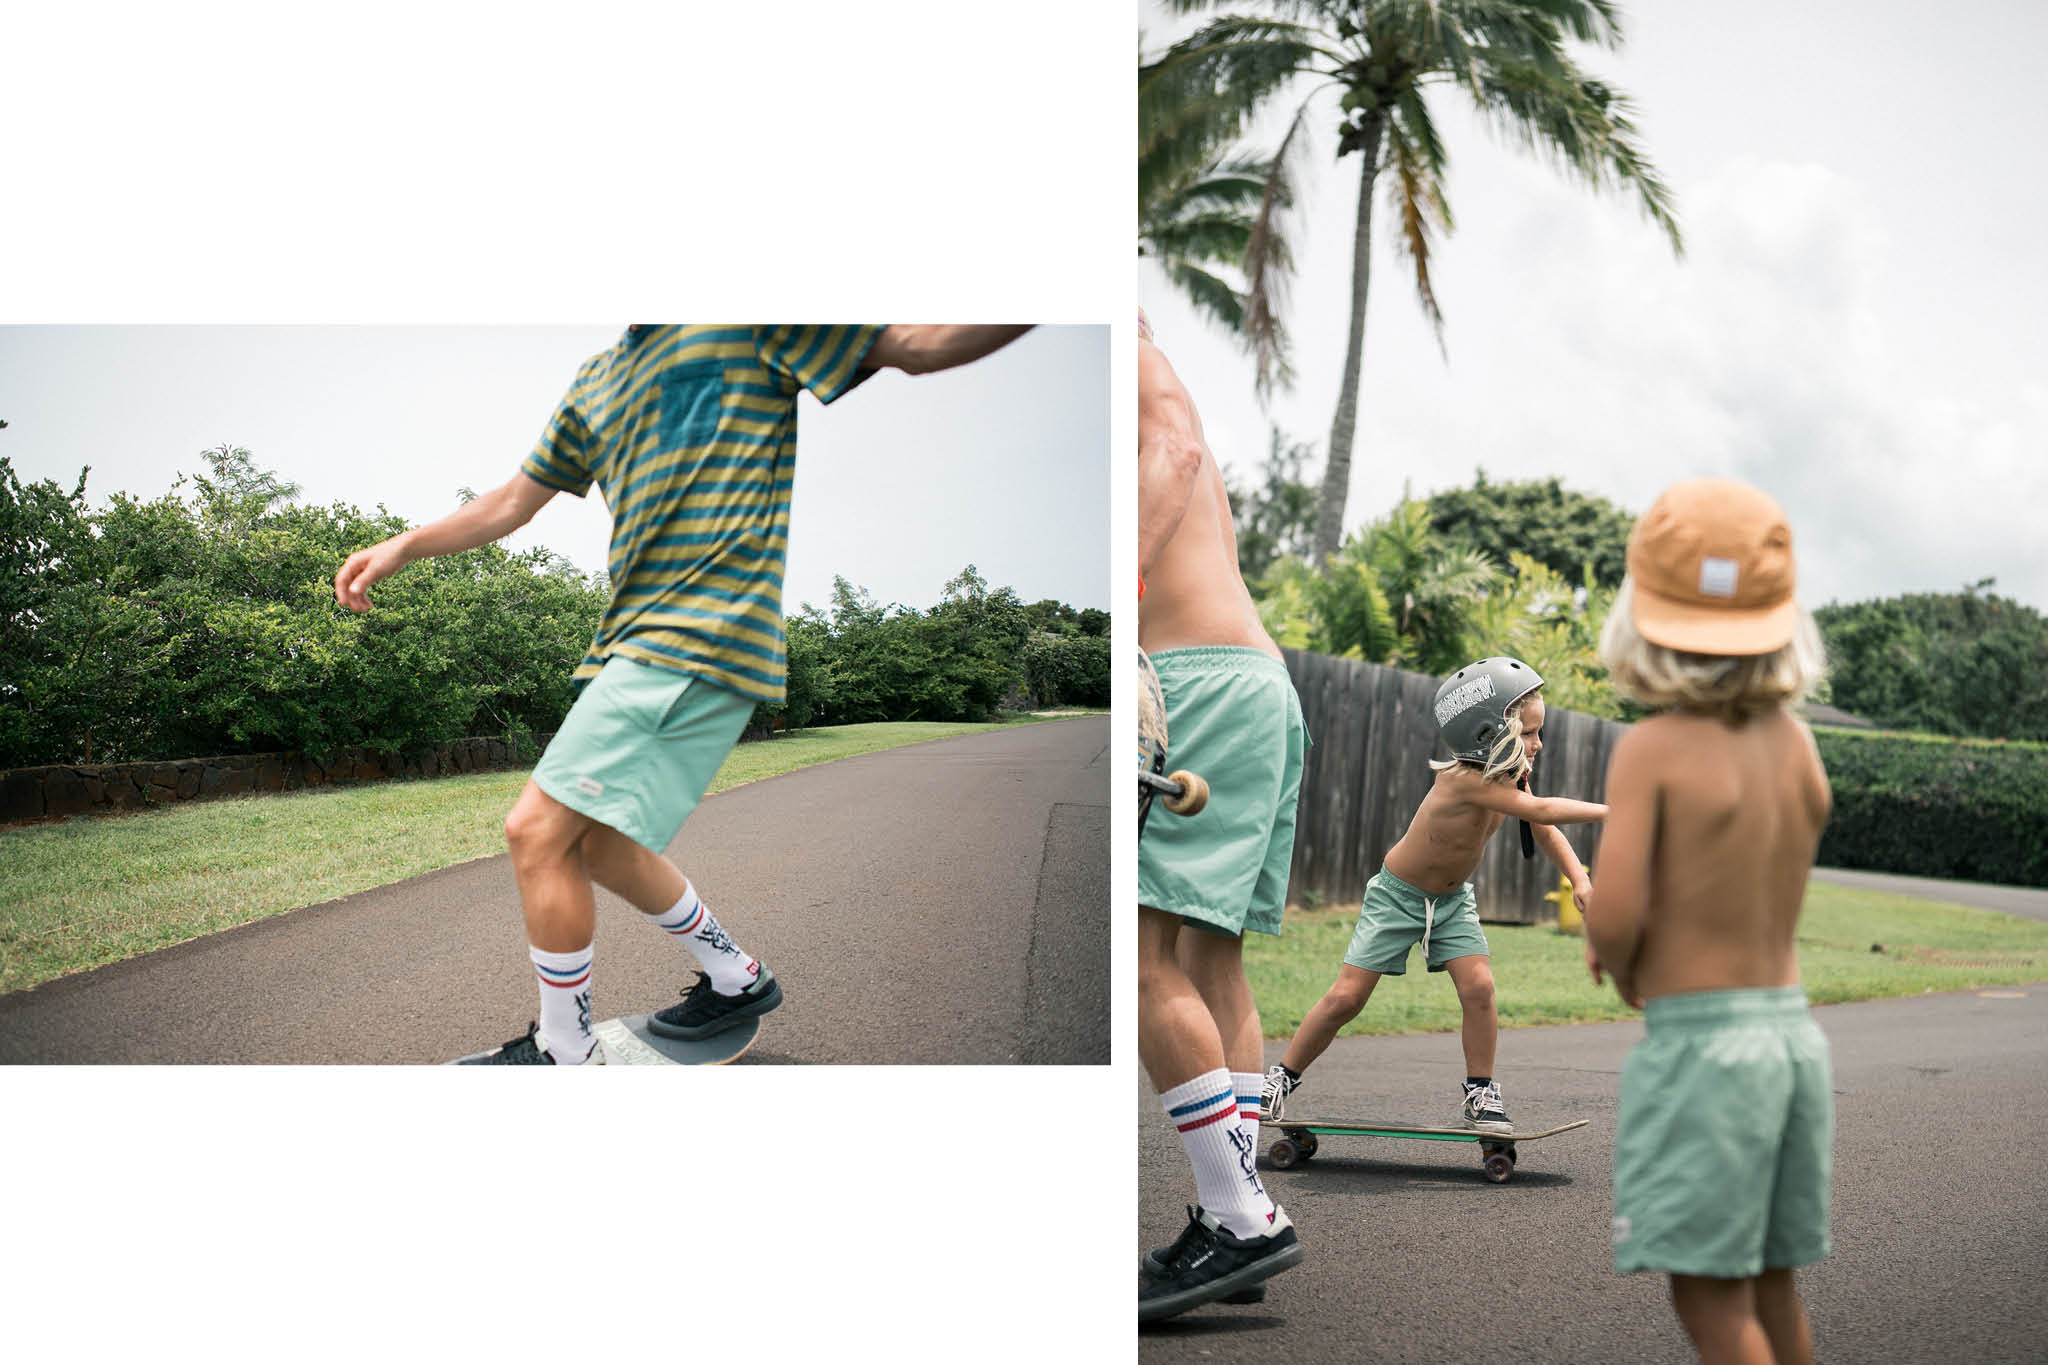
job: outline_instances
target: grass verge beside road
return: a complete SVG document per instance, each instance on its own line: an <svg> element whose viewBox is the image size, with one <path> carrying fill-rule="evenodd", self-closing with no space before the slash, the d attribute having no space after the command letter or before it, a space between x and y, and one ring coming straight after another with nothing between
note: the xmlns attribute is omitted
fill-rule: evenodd
<svg viewBox="0 0 2048 1365"><path fill-rule="evenodd" d="M1811 1001L1821 1004L2048 980L2048 922L1885 893L1810 883L1798 934L1800 970ZM1589 1022L1637 1017L1608 986L1594 987L1583 964L1583 939L1558 934L1552 926L1515 926L1485 925L1496 983L1497 1009L1502 1027ZM1289 1038L1336 976L1356 920L1356 909L1288 910L1282 937L1251 936L1247 941L1245 965L1267 1038ZM1339 1036L1457 1030L1461 1024L1457 998L1446 974L1425 972L1419 952L1411 952L1407 974L1382 978L1363 1011Z"/></svg>
<svg viewBox="0 0 2048 1365"><path fill-rule="evenodd" d="M210 933L504 851L503 819L527 780L526 769L421 781L388 782L166 807L129 816L88 818L0 831L0 992L23 989L65 974L111 963ZM711 794L823 762L935 739L1002 728L1001 724L884 723L813 729L735 748L710 787Z"/></svg>

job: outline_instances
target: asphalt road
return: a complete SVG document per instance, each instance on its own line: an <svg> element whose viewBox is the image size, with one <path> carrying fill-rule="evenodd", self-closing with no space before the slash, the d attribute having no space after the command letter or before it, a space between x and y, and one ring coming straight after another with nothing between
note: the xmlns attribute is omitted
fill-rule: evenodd
<svg viewBox="0 0 2048 1365"><path fill-rule="evenodd" d="M1614 1274L1610 1257L1611 1159L1620 1063L1643 1029L1639 1022L1504 1031L1496 1071L1516 1125L1537 1128L1586 1117L1591 1127L1524 1146L1511 1182L1486 1184L1472 1146L1326 1136L1312 1161L1263 1178L1300 1229L1306 1260L1273 1280L1264 1304L1205 1307L1141 1331L1139 1360L1150 1363L1261 1358L1322 1361L1686 1362L1695 1359L1669 1306L1664 1276ZM1833 1047L1837 1116L1832 1256L1800 1276L1820 1361L2041 1361L2048 1352L2048 1308L2037 1295L2048 1276L2048 1207L2035 1142L2048 1120L2048 981L2034 986L1824 1007L1815 1012ZM1295 1115L1447 1121L1455 1116L1461 1065L1455 1034L1338 1040L1289 1103ZM1177 1138L1142 1077L1139 1086L1139 1252L1176 1236L1194 1194Z"/></svg>
<svg viewBox="0 0 2048 1365"><path fill-rule="evenodd" d="M1009 728L841 760L741 787L706 801L669 850L740 944L775 970L786 996L743 1063L1108 1063L1110 1053L1109 718L1100 716ZM0 998L0 1063L434 1063L522 1034L538 1005L510 863L501 855L294 912ZM689 955L620 900L599 892L594 988L599 1018L665 1007L695 975Z"/></svg>

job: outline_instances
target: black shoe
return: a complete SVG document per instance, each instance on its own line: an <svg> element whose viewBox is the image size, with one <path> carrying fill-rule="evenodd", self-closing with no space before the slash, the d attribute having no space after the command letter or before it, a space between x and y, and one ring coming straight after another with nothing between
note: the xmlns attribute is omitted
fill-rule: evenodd
<svg viewBox="0 0 2048 1365"><path fill-rule="evenodd" d="M526 1034L507 1042L498 1048L459 1059L458 1064L473 1065L524 1064L557 1065L555 1058L541 1047L537 1034L537 1022L531 1023ZM592 1057L595 1062L603 1059L600 1054Z"/></svg>
<svg viewBox="0 0 2048 1365"><path fill-rule="evenodd" d="M1139 1322L1159 1320L1252 1288L1300 1261L1303 1253L1294 1229L1283 1210L1276 1206L1266 1231L1250 1238L1235 1237L1206 1211L1190 1210L1190 1230L1176 1246L1183 1246L1180 1254L1167 1264L1165 1274L1139 1291Z"/></svg>
<svg viewBox="0 0 2048 1365"><path fill-rule="evenodd" d="M699 972L696 983L686 992L682 1001L650 1016L646 1024L650 1031L665 1037L692 1040L707 1038L731 1028L746 1019L770 1012L782 1003L782 992L771 971L762 965L756 981L739 995L722 995L713 988L708 974Z"/></svg>
<svg viewBox="0 0 2048 1365"><path fill-rule="evenodd" d="M1167 1246L1153 1249L1145 1254L1141 1262L1143 1270L1154 1278L1165 1277L1168 1267L1190 1247L1199 1234L1198 1218L1203 1211L1194 1206L1188 1206L1189 1222L1177 1239ZM1220 1301L1231 1305L1264 1301L1267 1289L1262 1282L1247 1289L1224 1296Z"/></svg>

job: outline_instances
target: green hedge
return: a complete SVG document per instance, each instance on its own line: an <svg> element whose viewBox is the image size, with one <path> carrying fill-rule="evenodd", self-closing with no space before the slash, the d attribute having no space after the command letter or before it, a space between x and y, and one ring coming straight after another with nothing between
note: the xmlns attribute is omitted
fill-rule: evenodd
<svg viewBox="0 0 2048 1365"><path fill-rule="evenodd" d="M1821 865L1912 875L2027 886L2048 886L2048 745L1821 728L1815 732L1833 789L1834 809L1817 857Z"/></svg>

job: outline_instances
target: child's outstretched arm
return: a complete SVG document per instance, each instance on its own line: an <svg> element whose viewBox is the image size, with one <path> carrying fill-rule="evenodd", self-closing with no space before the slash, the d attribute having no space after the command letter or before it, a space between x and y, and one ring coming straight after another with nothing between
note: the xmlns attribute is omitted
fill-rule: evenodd
<svg viewBox="0 0 2048 1365"><path fill-rule="evenodd" d="M1566 839L1554 825L1532 824L1530 827L1536 843L1565 876L1571 887L1574 902L1581 915L1585 914L1592 890L1592 884L1582 864Z"/></svg>
<svg viewBox="0 0 2048 1365"><path fill-rule="evenodd" d="M1533 826L1587 823L1603 820L1609 815L1607 805L1558 797L1539 797L1501 782L1473 782L1459 795L1485 808L1527 821Z"/></svg>
<svg viewBox="0 0 2048 1365"><path fill-rule="evenodd" d="M1656 762L1650 750L1655 738L1638 726L1621 737L1610 760L1605 788L1613 813L1607 818L1598 857L1602 873L1585 913L1590 969L1597 985L1604 965L1624 1002L1639 1008L1641 1001L1634 979L1649 907L1652 862L1660 799Z"/></svg>

